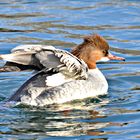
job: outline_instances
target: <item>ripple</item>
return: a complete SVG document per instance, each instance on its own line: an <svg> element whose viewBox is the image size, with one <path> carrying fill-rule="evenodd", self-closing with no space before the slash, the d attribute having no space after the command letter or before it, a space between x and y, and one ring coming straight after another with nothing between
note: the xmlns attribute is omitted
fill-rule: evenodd
<svg viewBox="0 0 140 140"><path fill-rule="evenodd" d="M72 25L58 24L59 23L55 24L51 21L52 22L41 22L31 23L33 22L27 23L16 23L15 26L32 26L33 24L37 26L37 25L40 26L40 25L43 26L47 26L49 29L49 27L53 28L52 27L65 29L69 29L82 30L109 30L107 29L112 30L119 30L134 29L140 29L140 26L120 26L106 25L90 26L86 25L88 26L77 25L76 27L76 25Z"/></svg>
<svg viewBox="0 0 140 140"><path fill-rule="evenodd" d="M124 54L134 55L138 55L139 56L140 55L140 51L138 50L132 50L119 48L115 48L111 47L110 49L115 52L118 52Z"/></svg>
<svg viewBox="0 0 140 140"><path fill-rule="evenodd" d="M33 32L35 30L22 30L10 29L4 28L0 28L0 32Z"/></svg>
<svg viewBox="0 0 140 140"><path fill-rule="evenodd" d="M34 13L24 13L10 14L0 14L0 18L9 18L7 19L16 18L22 18L35 17L39 17L37 16L41 17L39 16L44 16L46 15L38 12Z"/></svg>

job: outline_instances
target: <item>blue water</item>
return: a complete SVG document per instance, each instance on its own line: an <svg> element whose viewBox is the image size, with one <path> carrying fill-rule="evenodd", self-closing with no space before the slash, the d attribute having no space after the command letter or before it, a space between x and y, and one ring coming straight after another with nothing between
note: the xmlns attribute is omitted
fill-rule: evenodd
<svg viewBox="0 0 140 140"><path fill-rule="evenodd" d="M0 139L5 140L18 139L43 140L47 139L52 140L58 139L93 140L133 140L140 139L140 1L138 0L59 0L7 0L3 1L0 1L0 54L5 53L9 53L12 48L18 45L25 44L42 44L53 45L56 47L64 49L69 49L82 42L82 38L86 35L97 33L105 37L108 42L109 42L112 53L126 58L126 62L114 62L98 64L98 66L107 78L109 85L109 89L108 96L100 98L104 101L99 101L94 99L90 99L57 106L52 106L44 108L24 107L13 107L4 104L4 101L12 95L32 74L32 72L22 72L0 73ZM4 62L0 60L0 65L4 65Z"/></svg>

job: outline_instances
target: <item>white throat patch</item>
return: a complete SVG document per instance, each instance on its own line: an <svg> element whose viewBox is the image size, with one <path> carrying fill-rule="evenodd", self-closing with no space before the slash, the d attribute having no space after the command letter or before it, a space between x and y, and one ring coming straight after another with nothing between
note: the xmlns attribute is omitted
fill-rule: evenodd
<svg viewBox="0 0 140 140"><path fill-rule="evenodd" d="M108 57L102 57L101 59L96 62L106 62L110 60Z"/></svg>

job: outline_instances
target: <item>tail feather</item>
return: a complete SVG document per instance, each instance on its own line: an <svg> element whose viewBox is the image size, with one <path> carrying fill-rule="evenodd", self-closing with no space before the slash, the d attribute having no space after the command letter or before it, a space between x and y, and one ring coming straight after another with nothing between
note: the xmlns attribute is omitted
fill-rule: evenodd
<svg viewBox="0 0 140 140"><path fill-rule="evenodd" d="M16 64L28 65L32 63L32 53L12 53L10 54L6 54L0 55L0 60L3 60L11 62L18 63Z"/></svg>
<svg viewBox="0 0 140 140"><path fill-rule="evenodd" d="M10 54L2 54L4 55L0 55L0 59L3 60L9 61L12 60L12 55Z"/></svg>

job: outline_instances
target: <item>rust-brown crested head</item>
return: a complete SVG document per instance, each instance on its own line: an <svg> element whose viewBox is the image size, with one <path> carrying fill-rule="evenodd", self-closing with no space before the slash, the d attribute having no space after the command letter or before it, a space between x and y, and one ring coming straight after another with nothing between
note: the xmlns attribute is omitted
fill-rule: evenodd
<svg viewBox="0 0 140 140"><path fill-rule="evenodd" d="M72 50L72 54L79 58L79 59L83 59L87 65L88 65L89 69L93 69L96 68L96 62L99 61L117 60L126 60L122 57L118 57L110 54L109 51L109 46L107 42L104 38L97 34L93 34L95 35L90 35L85 37L83 43L77 46Z"/></svg>
<svg viewBox="0 0 140 140"><path fill-rule="evenodd" d="M108 54L109 46L106 40L101 36L97 34L93 34L93 35L86 36L84 39L83 43L77 46L72 51L72 53L78 57L79 57L80 53L79 55L79 51L84 50L82 49L86 50L88 49L89 50L98 50L102 51L103 55L106 56Z"/></svg>
<svg viewBox="0 0 140 140"><path fill-rule="evenodd" d="M107 56L108 54L109 46L105 39L99 35L97 34L93 34L95 35L90 35L85 37L83 43L77 46L72 50L72 54L76 56L81 59L82 59L88 64L90 63L89 67L91 67L91 65L95 67L96 67L96 62L102 58L103 57Z"/></svg>
<svg viewBox="0 0 140 140"><path fill-rule="evenodd" d="M86 51L87 52L98 50L101 51L103 56L107 56L108 54L109 46L107 42L104 38L97 34L93 34L93 35L86 36L84 39L83 43L75 47L72 51L72 53L76 56L80 58L81 56L82 58L84 54L85 56Z"/></svg>

